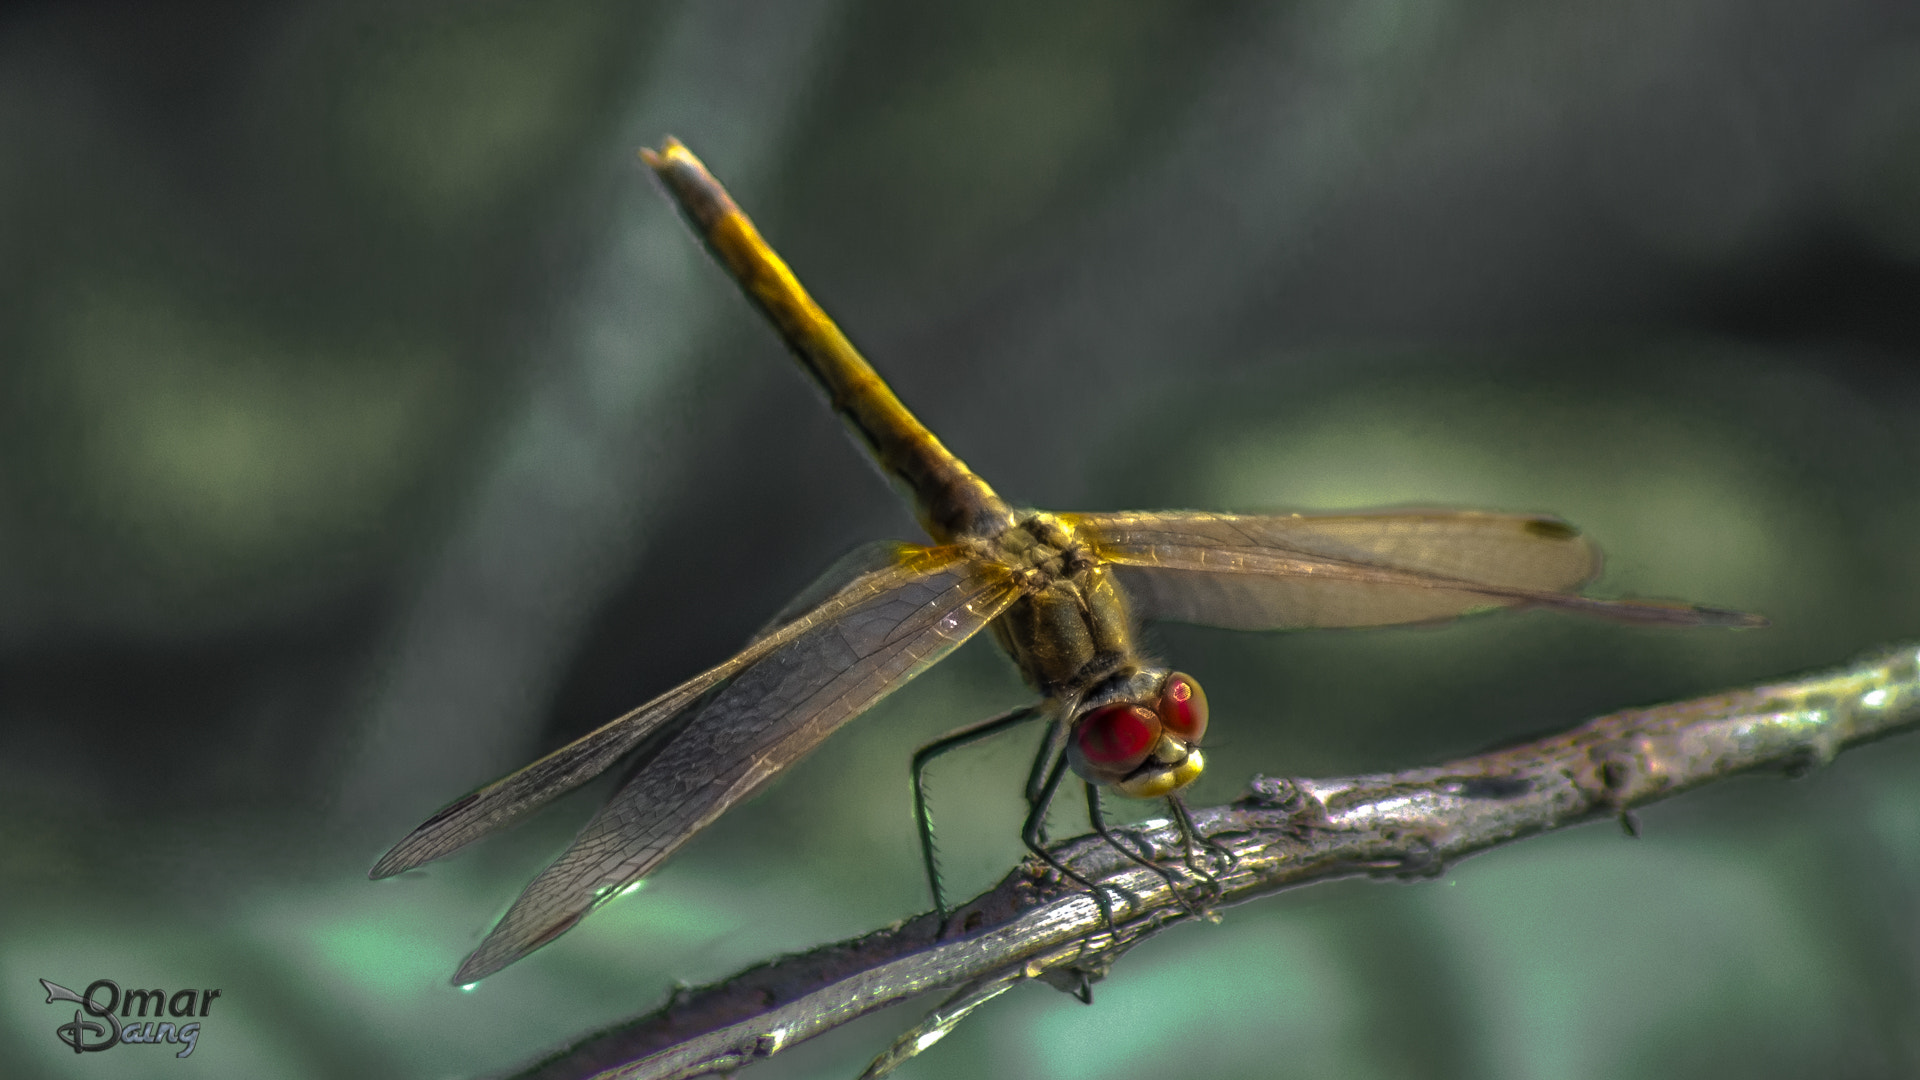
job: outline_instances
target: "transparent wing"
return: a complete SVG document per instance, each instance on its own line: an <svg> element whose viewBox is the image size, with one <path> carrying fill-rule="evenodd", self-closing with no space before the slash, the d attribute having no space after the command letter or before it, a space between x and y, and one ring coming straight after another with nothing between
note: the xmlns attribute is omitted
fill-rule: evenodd
<svg viewBox="0 0 1920 1080"><path fill-rule="evenodd" d="M916 547L898 541L882 540L860 545L833 563L810 584L780 609L751 639L750 644L756 643L776 632L793 620L803 615L857 579L871 572L885 569L900 562Z"/></svg>
<svg viewBox="0 0 1920 1080"><path fill-rule="evenodd" d="M963 561L871 594L828 619L812 619L795 635L792 623L776 632L786 643L743 669L658 748L583 829L569 848L528 886L481 945L464 961L454 981L463 984L496 971L569 930L594 906L652 870L695 833L825 739L833 731L957 647L1006 609L1021 592L1005 568Z"/></svg>
<svg viewBox="0 0 1920 1080"><path fill-rule="evenodd" d="M1062 515L1116 571L1142 616L1242 629L1373 626L1439 620L1489 608L1540 605L1618 620L1673 625L1762 626L1754 615L1675 603L1592 599L1576 592L1599 571L1600 553L1571 526L1551 516L1415 510L1332 515L1237 515L1185 512Z"/></svg>
<svg viewBox="0 0 1920 1080"><path fill-rule="evenodd" d="M369 876L376 879L397 874L449 854L527 812L597 776L726 680L796 647L816 628L869 617L872 609L890 604L895 594L916 595L936 583L948 582L968 557L959 547L926 548L894 543L883 563L874 547L861 549L866 554L831 593L816 584L818 604L797 617L789 615L756 637L743 652L523 768L448 805L409 834L375 864Z"/></svg>

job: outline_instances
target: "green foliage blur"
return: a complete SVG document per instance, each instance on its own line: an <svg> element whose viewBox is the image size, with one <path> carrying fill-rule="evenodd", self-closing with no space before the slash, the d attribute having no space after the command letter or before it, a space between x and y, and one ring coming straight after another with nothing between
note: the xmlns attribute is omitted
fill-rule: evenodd
<svg viewBox="0 0 1920 1080"><path fill-rule="evenodd" d="M1920 16L1897 0L1464 4L1442 0L1063 4L308 2L9 6L0 15L0 1073L10 1077L452 1077L494 1074L746 964L923 911L905 768L913 746L1025 700L1014 671L983 639L919 679L574 933L466 993L446 984L459 959L607 792L604 782L426 872L369 884L372 860L437 807L725 657L840 553L915 526L637 166L635 148L677 134L707 161L910 405L1012 501L1056 509L1304 509L1423 504L1561 513L1610 553L1597 595L1671 597L1768 614L1762 633L1680 632L1585 624L1541 612L1409 630L1259 636L1169 625L1149 632L1156 651L1206 682L1215 717L1201 804L1232 798L1253 774L1320 775L1428 764L1599 714L1825 666L1920 632ZM1802 780L1740 779L1645 810L1637 843L1606 823L1515 845L1413 886L1344 882L1291 892L1158 937L1122 962L1088 1008L1036 985L995 1001L901 1076L1502 1078L1920 1076L1920 741L1869 746ZM952 889L970 896L1013 866L1030 735L941 761L932 782ZM221 989L190 1059L135 1045L78 1058L36 981ZM752 1069L752 1078L852 1076L931 1000L868 1018Z"/></svg>

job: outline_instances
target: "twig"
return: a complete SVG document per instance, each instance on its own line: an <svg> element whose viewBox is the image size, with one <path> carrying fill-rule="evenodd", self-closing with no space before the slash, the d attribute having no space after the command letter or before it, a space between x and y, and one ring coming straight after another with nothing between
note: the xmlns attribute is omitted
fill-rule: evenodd
<svg viewBox="0 0 1920 1080"><path fill-rule="evenodd" d="M1259 778L1236 803L1194 812L1199 833L1235 855L1232 866L1213 865L1210 906L1239 903L1299 884L1361 874L1403 877L1434 876L1459 858L1526 836L1614 814L1631 830L1630 809L1745 771L1776 767L1795 775L1830 760L1839 750L1920 724L1920 645L1904 645L1835 671L1766 686L1600 717L1560 735L1431 768L1320 780ZM1029 862L939 924L931 912L855 939L761 964L710 987L678 992L662 1009L590 1037L518 1075L527 1080L577 1080L588 1077L663 1080L731 1071L884 1006L936 989L957 991L877 1059L866 1075L878 1077L937 1040L976 1006L1021 982L1036 979L1082 994L1130 947L1167 926L1192 919L1198 877L1177 897L1161 877L1124 858L1092 835L1062 843L1055 853L1076 872L1114 890L1118 934L1109 934L1091 895ZM1182 838L1171 822L1127 830L1169 866L1184 865Z"/></svg>

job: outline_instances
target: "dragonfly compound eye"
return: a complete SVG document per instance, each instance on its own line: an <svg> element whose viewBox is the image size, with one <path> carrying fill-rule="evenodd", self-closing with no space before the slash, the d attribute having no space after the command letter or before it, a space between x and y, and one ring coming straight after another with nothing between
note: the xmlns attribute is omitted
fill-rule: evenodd
<svg viewBox="0 0 1920 1080"><path fill-rule="evenodd" d="M1159 740L1161 723L1153 711L1137 704L1113 704L1091 711L1077 723L1070 744L1070 764L1085 778L1099 782L1108 782L1131 771L1144 762Z"/></svg>
<svg viewBox="0 0 1920 1080"><path fill-rule="evenodd" d="M1209 716L1206 696L1196 680L1184 673L1176 672L1169 675L1163 688L1157 710L1160 719L1168 730L1190 743L1200 743L1205 733Z"/></svg>

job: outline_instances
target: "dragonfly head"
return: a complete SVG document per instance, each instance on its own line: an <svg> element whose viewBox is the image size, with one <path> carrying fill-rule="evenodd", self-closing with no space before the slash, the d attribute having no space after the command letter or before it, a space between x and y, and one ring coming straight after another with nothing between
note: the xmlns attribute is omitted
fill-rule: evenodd
<svg viewBox="0 0 1920 1080"><path fill-rule="evenodd" d="M1071 728L1066 750L1070 767L1086 781L1110 787L1136 798L1154 798L1184 788L1201 774L1205 763L1199 745L1207 726L1208 713L1205 695L1194 678L1179 672L1141 672L1109 694L1097 695L1076 718Z"/></svg>

